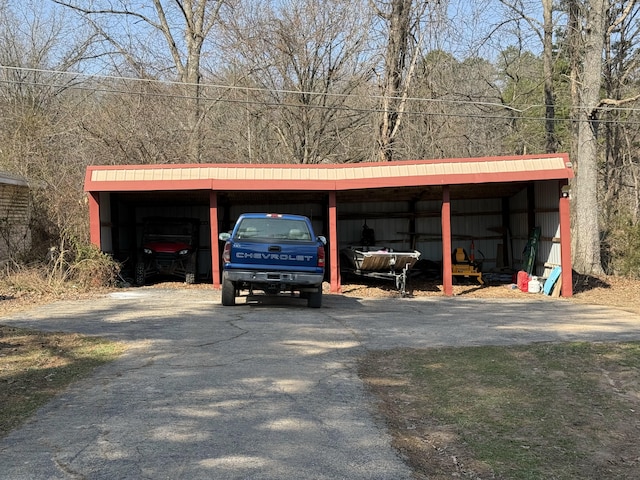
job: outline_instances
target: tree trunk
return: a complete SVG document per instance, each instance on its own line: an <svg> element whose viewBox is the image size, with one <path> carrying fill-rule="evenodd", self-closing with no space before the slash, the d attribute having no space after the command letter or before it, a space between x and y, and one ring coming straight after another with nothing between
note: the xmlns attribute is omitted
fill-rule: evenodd
<svg viewBox="0 0 640 480"><path fill-rule="evenodd" d="M557 151L557 140L555 132L555 105L553 81L553 31L552 0L542 0L543 6L544 27L543 44L544 93L545 103L545 113L546 153L554 153Z"/></svg>
<svg viewBox="0 0 640 480"><path fill-rule="evenodd" d="M391 161L393 157L393 149L399 116L399 97L403 82L408 51L408 45L410 33L410 22L412 10L412 0L392 0L391 5L391 11L387 18L389 25L389 33L385 59L385 73L382 100L382 117L380 122L378 139L379 149L379 160L384 161Z"/></svg>
<svg viewBox="0 0 640 480"><path fill-rule="evenodd" d="M574 237L574 267L579 273L598 275L603 273L601 262L598 196L598 147L597 143L598 113L603 63L602 57L604 45L605 23L608 2L604 0L589 0L585 13L585 27L582 33L584 40L582 52L582 59L577 77L576 91L578 104L575 113L577 124L577 147L576 151L577 169L574 200L575 214Z"/></svg>

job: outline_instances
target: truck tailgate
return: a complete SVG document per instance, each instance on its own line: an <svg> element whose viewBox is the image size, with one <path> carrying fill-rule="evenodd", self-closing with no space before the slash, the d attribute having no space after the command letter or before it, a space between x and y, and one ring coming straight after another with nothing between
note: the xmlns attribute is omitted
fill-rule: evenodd
<svg viewBox="0 0 640 480"><path fill-rule="evenodd" d="M314 241L304 243L297 241L289 244L285 241L280 241L276 244L263 242L244 241L234 243L231 253L230 263L224 266L228 269L238 268L243 269L292 271L305 271L309 272L323 270L318 265L318 246Z"/></svg>

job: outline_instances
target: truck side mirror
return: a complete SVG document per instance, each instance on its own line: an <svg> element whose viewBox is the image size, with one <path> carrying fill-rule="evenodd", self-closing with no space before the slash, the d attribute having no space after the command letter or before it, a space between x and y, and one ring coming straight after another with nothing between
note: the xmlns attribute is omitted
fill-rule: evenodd
<svg viewBox="0 0 640 480"><path fill-rule="evenodd" d="M224 232L219 234L219 239L222 241L227 241L231 238L231 234L227 232Z"/></svg>
<svg viewBox="0 0 640 480"><path fill-rule="evenodd" d="M317 236L317 240L321 242L324 245L328 244L327 243L326 237L322 236Z"/></svg>

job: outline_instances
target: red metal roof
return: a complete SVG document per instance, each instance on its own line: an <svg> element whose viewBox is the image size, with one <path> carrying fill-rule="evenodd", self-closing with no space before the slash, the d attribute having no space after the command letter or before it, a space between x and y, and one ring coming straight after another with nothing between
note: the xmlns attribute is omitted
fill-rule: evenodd
<svg viewBox="0 0 640 480"><path fill-rule="evenodd" d="M562 179L572 179L574 175L567 153L538 155L405 161L374 163L302 165L282 164L194 164L93 166L87 168L84 190L88 192L111 191L191 190L291 190L342 191L356 189L397 187L423 185L454 185Z"/></svg>

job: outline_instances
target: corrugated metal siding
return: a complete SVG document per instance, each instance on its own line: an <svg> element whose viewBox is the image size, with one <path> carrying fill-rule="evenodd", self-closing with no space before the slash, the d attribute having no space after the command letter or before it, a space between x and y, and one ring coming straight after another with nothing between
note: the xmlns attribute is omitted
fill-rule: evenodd
<svg viewBox="0 0 640 480"><path fill-rule="evenodd" d="M29 189L25 182L12 181L11 183L0 183L0 228L3 232L0 236L0 263L29 248L31 241L29 226L31 209L29 191Z"/></svg>
<svg viewBox="0 0 640 480"><path fill-rule="evenodd" d="M523 262L523 252L527 242L529 232L528 231L527 196L526 188L509 199L510 214L509 223L510 221L512 260L512 268L518 270L522 268Z"/></svg>
<svg viewBox="0 0 640 480"><path fill-rule="evenodd" d="M559 219L559 215L546 214L540 219L541 233L541 237L540 248L537 256L536 275L547 277L552 268L561 265L561 246L559 241L560 237Z"/></svg>
<svg viewBox="0 0 640 480"><path fill-rule="evenodd" d="M303 215L310 218L316 235L323 235L328 236L328 232L324 232L324 227L323 220L326 215L323 205L319 203L313 203L297 204L289 203L275 204L271 203L267 204L235 204L230 207L231 226L233 226L238 217L244 213L274 213Z"/></svg>
<svg viewBox="0 0 640 480"><path fill-rule="evenodd" d="M560 234L559 222L560 222L558 207L560 187L558 182L540 182L535 184L536 214L536 225L541 226L541 238L539 251L537 256L536 275L547 277L552 268L561 264Z"/></svg>
<svg viewBox="0 0 640 480"><path fill-rule="evenodd" d="M409 223L408 219L398 218L379 218L366 220L367 226L375 231L376 244L397 250L405 250L410 248ZM349 245L358 245L361 243L362 231L364 224L364 220L346 220L340 222L338 227L340 248Z"/></svg>
<svg viewBox="0 0 640 480"><path fill-rule="evenodd" d="M560 195L560 189L558 181L549 181L547 182L536 182L534 187L536 203L536 210L546 209L557 210L558 208L558 203Z"/></svg>
<svg viewBox="0 0 640 480"><path fill-rule="evenodd" d="M108 192L100 192L99 196L100 208L100 224L101 248L103 252L113 254L113 240L112 229L113 225L112 221L111 200L111 194Z"/></svg>
<svg viewBox="0 0 640 480"><path fill-rule="evenodd" d="M12 223L17 222L23 224L28 222L30 209L29 198L29 191L27 187L17 185L0 183L0 220L4 222L8 222Z"/></svg>
<svg viewBox="0 0 640 480"><path fill-rule="evenodd" d="M393 202L377 202L355 203L347 203L339 205L339 214L361 214L365 216L369 214L393 213L408 212L408 202Z"/></svg>
<svg viewBox="0 0 640 480"><path fill-rule="evenodd" d="M421 201L416 204L416 209L418 216L416 219L416 228L417 238L416 249L421 252L421 258L438 262L442 260L442 236L441 215L442 201Z"/></svg>
<svg viewBox="0 0 640 480"><path fill-rule="evenodd" d="M421 252L421 258L438 262L442 261L441 201L421 201L416 204L415 232L411 232L409 204L405 202L377 202L339 205L338 236L341 248L359 243L365 221L375 231L377 243L397 250L411 248L411 233L416 235L415 248ZM502 258L498 258L504 248L509 252L510 266L516 269L522 268L523 254L528 238L527 190L525 189L509 199L511 232L505 241L502 229L502 199L451 200L452 249L460 246L470 253L473 239L476 260L483 260L483 271L489 271L502 263ZM542 228L542 237L539 250L536 274L543 275L542 264L559 262L559 244L550 240L556 238L559 227L559 216L556 203L546 201L544 211L536 213L537 222ZM541 187L541 198L546 198L546 192L556 191L556 186L552 184Z"/></svg>
<svg viewBox="0 0 640 480"><path fill-rule="evenodd" d="M361 244L362 230L365 223L374 230L377 244L397 250L408 249L410 245L410 237L409 204L405 202L369 202L365 203L353 203L338 206L338 227L339 249L351 245Z"/></svg>
<svg viewBox="0 0 640 480"><path fill-rule="evenodd" d="M523 253L528 240L528 220L526 212L521 213L515 213L511 215L510 226L511 224L513 257L512 265L514 269L518 270L522 268L523 264Z"/></svg>
<svg viewBox="0 0 640 480"><path fill-rule="evenodd" d="M259 203L251 204L232 204L230 210L231 220L233 224L242 213L272 213L289 214L304 215L314 220L322 221L326 214L323 205L319 203L306 203L302 204L286 203L277 204L271 203L267 204L263 204Z"/></svg>
<svg viewBox="0 0 640 480"><path fill-rule="evenodd" d="M498 244L502 242L502 233L494 231L502 226L502 205L500 199L481 199L479 200L460 200L451 202L452 216L452 249L463 247L470 255L473 242L475 260L483 260L483 270L487 271L495 267L497 263Z"/></svg>
<svg viewBox="0 0 640 480"><path fill-rule="evenodd" d="M540 240L536 257L536 262L533 275L547 277L550 269L544 265L560 265L559 220L559 185L557 181L534 182L534 193L535 205L532 206L535 218L535 226L540 227L541 231ZM514 268L521 269L524 262L524 253L530 233L529 228L529 217L527 211L527 193L525 189L510 200L511 211L510 220L513 238Z"/></svg>
<svg viewBox="0 0 640 480"><path fill-rule="evenodd" d="M363 204L348 204L339 206L339 216L347 217L339 220L338 225L340 248L359 243L364 223L375 230L377 244L396 249L411 249L411 233L416 235L415 249L421 252L421 258L438 262L442 260L441 201L421 201L415 205L415 231L410 233L412 215L406 202L375 202ZM483 268L488 271L497 265L498 245L504 242L502 232L502 199L485 199L481 200L453 200L451 204L452 212L452 248L462 247L470 253L473 238L476 259L480 260L484 258Z"/></svg>
<svg viewBox="0 0 640 480"><path fill-rule="evenodd" d="M510 209L518 211L526 210L527 206L527 193L525 189L523 189L515 195L510 198L509 201Z"/></svg>
<svg viewBox="0 0 640 480"><path fill-rule="evenodd" d="M370 203L345 204L338 207L338 235L340 248L350 245L357 245L361 243L362 231L364 224L375 231L376 244L397 250L409 248L409 219L398 217L406 216L409 208L407 202L372 202Z"/></svg>

